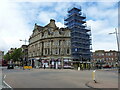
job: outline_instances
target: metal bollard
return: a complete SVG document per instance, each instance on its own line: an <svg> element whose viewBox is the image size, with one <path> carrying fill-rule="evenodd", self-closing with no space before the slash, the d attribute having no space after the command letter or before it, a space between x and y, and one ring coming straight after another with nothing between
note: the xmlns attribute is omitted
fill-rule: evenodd
<svg viewBox="0 0 120 90"><path fill-rule="evenodd" d="M80 67L78 67L78 71L80 71Z"/></svg>
<svg viewBox="0 0 120 90"><path fill-rule="evenodd" d="M92 73L92 78L95 83L97 83L95 76L95 74L96 70L95 69Z"/></svg>

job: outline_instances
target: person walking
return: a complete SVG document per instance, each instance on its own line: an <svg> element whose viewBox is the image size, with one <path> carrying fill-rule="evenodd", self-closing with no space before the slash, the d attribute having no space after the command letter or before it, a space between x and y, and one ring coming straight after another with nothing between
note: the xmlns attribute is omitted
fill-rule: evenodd
<svg viewBox="0 0 120 90"><path fill-rule="evenodd" d="M44 70L46 67L44 63L44 65Z"/></svg>

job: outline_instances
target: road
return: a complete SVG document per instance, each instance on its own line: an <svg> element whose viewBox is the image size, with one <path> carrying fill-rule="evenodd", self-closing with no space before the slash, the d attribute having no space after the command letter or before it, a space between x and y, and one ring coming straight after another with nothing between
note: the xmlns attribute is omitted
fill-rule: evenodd
<svg viewBox="0 0 120 90"><path fill-rule="evenodd" d="M81 71L73 70L66 70L68 69L62 70L57 70L51 69L53 70L47 69L36 69L28 70L16 69L14 70L3 70L3 74L6 75L5 81L12 87L15 88L88 88L85 84L90 81L92 81L92 70L88 71L90 70ZM114 84L111 86L108 86L105 88L109 88L111 87L111 89L113 85L117 88L118 87L117 83L118 85L118 75L115 73L111 72L97 71L96 73L96 77L98 81L103 82L103 81L107 83Z"/></svg>

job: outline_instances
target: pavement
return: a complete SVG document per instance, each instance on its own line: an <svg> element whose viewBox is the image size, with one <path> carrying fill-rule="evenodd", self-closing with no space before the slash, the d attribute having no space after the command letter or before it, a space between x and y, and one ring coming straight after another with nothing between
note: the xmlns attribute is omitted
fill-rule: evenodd
<svg viewBox="0 0 120 90"><path fill-rule="evenodd" d="M87 83L88 87L93 88L118 88L118 85L112 84L113 83L108 83L101 81L100 83L98 80L96 84L94 81L91 81Z"/></svg>
<svg viewBox="0 0 120 90"><path fill-rule="evenodd" d="M115 80L111 79L112 80L108 79L105 79L105 77L99 78L99 75L97 74L96 84L94 80L88 82L86 85L91 88L117 88L119 87L118 80L119 77L120 78L118 74L119 74L117 69L100 69L102 70L97 70L96 74L98 71L101 72L105 73L107 77L114 76L114 78L117 78L116 80L114 79ZM115 83L116 82L118 83ZM118 90L119 89L117 89L117 90Z"/></svg>
<svg viewBox="0 0 120 90"><path fill-rule="evenodd" d="M32 78L38 82L39 84L39 85L33 86L35 85L31 85L31 87L39 87L40 84L44 89L45 82L46 84L46 85L48 84L48 88L51 87L53 87L54 88L53 86L50 86L54 84L57 85L54 87L57 88L57 87L59 88L63 87L68 88L66 87L72 88L76 88L74 87L79 88L118 88L118 75L117 70L97 70L96 73L96 79L97 83L94 82L91 77L92 77L92 71L94 70L85 70L81 71L66 69L57 70L53 69L38 69L24 70L21 68L17 67L13 70L7 70L6 74L8 74L8 76L6 80L10 85L11 81L13 84L13 86L18 84L14 84L14 82L13 81L21 80L16 77L16 78L12 76L14 74L22 78L20 75L25 74L23 75L27 75L28 76L23 79L25 79L29 81L32 81L32 79L28 79L27 77L31 77ZM41 84L38 79L39 79L43 82ZM19 88L19 84L23 85L21 83L21 81L18 85L18 89ZM48 76L47 78L47 74L51 77L50 79ZM28 84L28 82L23 81L25 82L24 83ZM59 85L61 84L61 87L59 87L57 86ZM77 77L80 75L79 80ZM18 72L20 74L18 74L14 72ZM29 82L29 85L33 83L31 83ZM50 82L48 83L46 83L47 82L45 81ZM13 73L13 74L11 73L12 71ZM59 75L60 73L61 75L61 76ZM56 78L52 79L54 77ZM66 86L63 85L66 84ZM73 78L70 77L75 77ZM72 81L73 83L70 82ZM12 80L13 78L14 80ZM52 74L53 73L55 74ZM11 78L8 78L9 77ZM59 81L56 81L57 80ZM51 84L50 83L51 82Z"/></svg>

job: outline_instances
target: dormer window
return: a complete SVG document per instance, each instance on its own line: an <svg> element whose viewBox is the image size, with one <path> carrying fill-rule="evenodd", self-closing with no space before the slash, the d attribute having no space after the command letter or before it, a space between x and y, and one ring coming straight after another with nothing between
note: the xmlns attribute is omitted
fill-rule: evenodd
<svg viewBox="0 0 120 90"><path fill-rule="evenodd" d="M60 35L64 34L64 29L62 27L59 32Z"/></svg>

